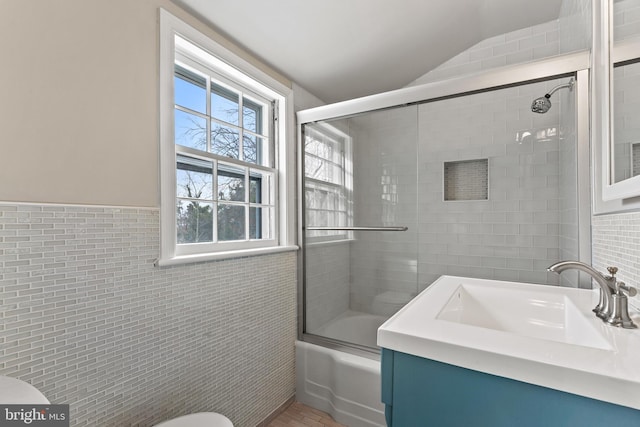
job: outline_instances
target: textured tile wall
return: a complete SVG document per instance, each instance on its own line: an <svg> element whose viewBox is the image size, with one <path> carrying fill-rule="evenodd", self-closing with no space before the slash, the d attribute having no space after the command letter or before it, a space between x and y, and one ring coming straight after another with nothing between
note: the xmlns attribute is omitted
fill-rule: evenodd
<svg viewBox="0 0 640 427"><path fill-rule="evenodd" d="M560 257L560 168L559 107L543 115L531 113L530 106L532 99L549 91L559 81L549 81L420 105L419 132L420 137L418 210L419 214L419 283L423 286L443 274L540 283L558 284L558 276L546 273L546 268ZM443 202L443 162L484 158L489 158L489 199L484 201Z"/></svg>
<svg viewBox="0 0 640 427"><path fill-rule="evenodd" d="M152 266L159 247L159 212L153 209L8 204L0 204L0 346L0 374L25 379L43 392L52 403L70 403L72 426L149 426L168 418L191 412L213 410L226 414L237 426L253 427L294 394L294 343L296 336L296 253L288 253L162 268Z"/></svg>
<svg viewBox="0 0 640 427"><path fill-rule="evenodd" d="M630 212L617 214L593 216L592 220L593 264L599 271L606 272L606 266L617 266L619 270L617 275L619 279L632 286L640 289L640 212ZM640 298L636 297L633 302L636 308L640 310Z"/></svg>
<svg viewBox="0 0 640 427"><path fill-rule="evenodd" d="M349 261L350 251L350 242L346 241L336 242L319 243L307 245L305 255L306 295L306 332L314 333L326 323L349 309L349 299L350 265Z"/></svg>
<svg viewBox="0 0 640 427"><path fill-rule="evenodd" d="M563 0L559 20L487 39L465 51L418 79L411 84L425 83L507 65L535 60L561 53L566 53L586 49L590 46L590 34L591 4L590 0ZM559 258L568 259L578 259L578 226L577 219L576 155L575 104L569 100L573 94L567 91L556 93L553 114L560 112L559 129L558 128L560 162L563 166L559 171L559 233ZM578 275L566 274L559 279L562 285L577 287L578 283ZM508 127L520 120L515 114L505 118ZM478 127L478 133L483 135L482 128ZM530 113L522 111L525 117ZM521 129L526 132L526 124ZM554 255L552 251L550 258Z"/></svg>

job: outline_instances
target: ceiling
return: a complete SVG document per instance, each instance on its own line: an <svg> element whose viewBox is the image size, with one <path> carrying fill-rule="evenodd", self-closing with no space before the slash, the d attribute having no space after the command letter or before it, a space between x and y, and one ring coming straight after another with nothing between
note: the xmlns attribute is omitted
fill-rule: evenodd
<svg viewBox="0 0 640 427"><path fill-rule="evenodd" d="M173 0L178 4L210 24L218 31L325 102L334 102L401 88L461 52L486 38L557 19L562 0L533 1L529 0L271 0Z"/></svg>

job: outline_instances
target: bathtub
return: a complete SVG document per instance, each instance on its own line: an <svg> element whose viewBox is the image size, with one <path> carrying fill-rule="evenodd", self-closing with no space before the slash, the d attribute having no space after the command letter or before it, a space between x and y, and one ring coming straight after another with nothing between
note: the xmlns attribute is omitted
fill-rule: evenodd
<svg viewBox="0 0 640 427"><path fill-rule="evenodd" d="M380 370L380 361L302 341L296 341L296 399L305 404L328 413L338 422L351 427L385 427L384 406L381 401ZM377 328L387 319L383 317L353 312L348 312L330 322L318 331L319 335L328 336L340 340L368 346L376 346Z"/></svg>

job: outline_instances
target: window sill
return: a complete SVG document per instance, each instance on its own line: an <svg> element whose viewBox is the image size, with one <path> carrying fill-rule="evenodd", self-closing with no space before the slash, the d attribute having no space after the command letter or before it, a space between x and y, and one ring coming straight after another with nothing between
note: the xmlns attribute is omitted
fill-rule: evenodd
<svg viewBox="0 0 640 427"><path fill-rule="evenodd" d="M215 261L237 258L264 255L286 252L297 251L300 247L293 245L288 246L284 246L261 248L230 251L222 252L201 254L177 256L172 258L159 258L154 262L154 266L159 267L163 267L200 262Z"/></svg>

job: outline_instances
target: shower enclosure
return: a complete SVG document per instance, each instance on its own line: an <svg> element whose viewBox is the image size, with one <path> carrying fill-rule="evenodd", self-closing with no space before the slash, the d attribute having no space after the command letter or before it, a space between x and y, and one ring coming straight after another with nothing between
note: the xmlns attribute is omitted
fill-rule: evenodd
<svg viewBox="0 0 640 427"><path fill-rule="evenodd" d="M588 160L588 57L584 54L574 54L488 73L480 77L460 78L299 112L300 153L301 243L303 254L300 270L301 340L376 353L375 336L377 327L439 276L451 275L567 286L591 286L577 276L560 277L547 272L546 267L563 258L590 262ZM532 113L532 101L548 93L551 103L542 114Z"/></svg>

